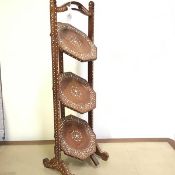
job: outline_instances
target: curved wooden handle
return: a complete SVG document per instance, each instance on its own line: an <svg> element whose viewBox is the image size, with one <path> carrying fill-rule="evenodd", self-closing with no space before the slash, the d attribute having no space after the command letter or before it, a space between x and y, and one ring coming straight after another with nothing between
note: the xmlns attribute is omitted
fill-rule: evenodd
<svg viewBox="0 0 175 175"><path fill-rule="evenodd" d="M80 3L76 1L72 1L68 2L64 4L61 6L57 7L57 12L63 12L68 10L68 6L70 6L72 4L77 6L77 8L72 8L70 9L78 11L87 16L91 16L91 13Z"/></svg>

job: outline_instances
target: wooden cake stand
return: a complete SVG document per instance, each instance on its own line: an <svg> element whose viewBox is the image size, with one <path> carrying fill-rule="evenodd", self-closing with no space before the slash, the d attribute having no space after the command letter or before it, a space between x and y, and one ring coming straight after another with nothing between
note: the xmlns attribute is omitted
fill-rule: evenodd
<svg viewBox="0 0 175 175"><path fill-rule="evenodd" d="M53 90L54 116L54 129L55 145L54 149L55 157L50 160L46 157L43 161L45 167L58 170L63 175L72 175L67 166L61 158L61 150L67 155L82 160L84 160L90 157L96 167L99 163L96 157L97 154L102 160L108 160L109 154L101 150L96 140L96 136L93 130L93 110L96 106L96 94L93 88L93 61L97 59L97 49L93 42L94 38L94 2L90 1L89 4L89 9L86 9L81 3L74 1L69 2L63 5L58 7L55 0L50 0L50 11L51 33L52 60ZM72 9L80 12L88 17L88 37L87 35L70 24L58 22L57 19L57 13L67 11L71 4L77 7ZM88 62L88 80L83 79L77 75L70 72L64 72L63 53L67 54L81 62ZM72 115L65 116L65 107L69 108L82 114L88 112L88 122Z"/></svg>

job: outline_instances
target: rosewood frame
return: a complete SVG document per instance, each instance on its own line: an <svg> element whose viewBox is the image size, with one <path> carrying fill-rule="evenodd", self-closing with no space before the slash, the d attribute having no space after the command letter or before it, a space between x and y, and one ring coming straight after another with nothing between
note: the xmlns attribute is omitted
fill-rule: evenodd
<svg viewBox="0 0 175 175"><path fill-rule="evenodd" d="M93 43L94 39L94 2L90 1L89 3L89 7L88 11L81 3L75 1L71 1L62 5L62 6L57 7L56 0L50 0L50 12L51 38L52 60L52 73L53 93L54 115L54 134L55 142L54 151L55 157L50 160L47 158L43 159L43 163L45 167L55 169L59 171L62 175L72 175L68 168L64 162L61 158L61 153L60 134L61 122L61 118L65 117L65 108L63 104L59 101L58 95L59 91L59 87L58 78L59 74L64 72L63 55L63 53L59 47L57 37L58 39L57 24L57 13L67 11L70 4L73 4L77 6L77 8L72 8L72 10L74 10L78 11L87 16L88 16L88 36L92 41ZM89 84L93 87L93 62L91 61L89 62L88 63L88 80ZM102 152L98 144L97 143L95 155L96 154L102 158L103 160L107 160L109 156L107 152ZM88 122L91 128L93 129L93 110L89 112L88 113ZM94 155L92 155L91 158L95 165L98 165L98 162Z"/></svg>

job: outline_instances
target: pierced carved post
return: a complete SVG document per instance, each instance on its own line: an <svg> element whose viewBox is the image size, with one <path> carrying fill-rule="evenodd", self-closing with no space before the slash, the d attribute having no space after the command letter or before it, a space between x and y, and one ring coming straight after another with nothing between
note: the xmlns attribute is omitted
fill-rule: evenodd
<svg viewBox="0 0 175 175"><path fill-rule="evenodd" d="M55 142L55 150L54 148L55 154L55 158L58 160L60 160L61 156L61 152L59 135L59 127L61 123L60 116L60 103L58 99L58 94L57 96L59 89L58 85L58 80L57 78L60 72L60 51L58 47L58 43L57 39L58 35L57 30L57 9L56 0L50 0L50 13L51 37L52 55L52 67L53 85L53 94L54 112L54 128L55 134L54 132Z"/></svg>

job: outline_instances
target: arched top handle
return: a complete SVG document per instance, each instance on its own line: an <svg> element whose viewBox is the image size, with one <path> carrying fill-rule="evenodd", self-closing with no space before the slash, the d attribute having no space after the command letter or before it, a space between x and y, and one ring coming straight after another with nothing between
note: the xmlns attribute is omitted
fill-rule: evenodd
<svg viewBox="0 0 175 175"><path fill-rule="evenodd" d="M80 3L76 1L71 1L69 2L68 2L64 4L61 6L57 7L57 12L63 12L68 10L68 6L70 6L72 4L77 6L77 8L72 8L70 9L78 11L87 16L91 16L91 13L88 11L90 10L88 10Z"/></svg>

